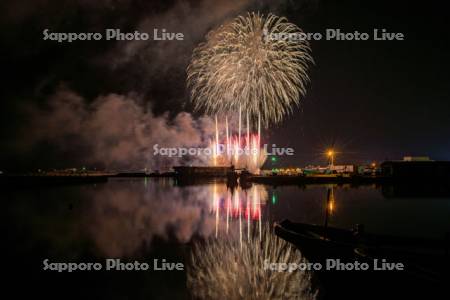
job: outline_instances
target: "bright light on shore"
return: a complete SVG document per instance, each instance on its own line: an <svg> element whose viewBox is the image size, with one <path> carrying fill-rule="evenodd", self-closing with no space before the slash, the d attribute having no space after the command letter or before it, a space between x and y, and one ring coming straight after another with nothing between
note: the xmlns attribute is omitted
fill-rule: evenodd
<svg viewBox="0 0 450 300"><path fill-rule="evenodd" d="M326 154L330 159L330 166L333 166L334 165L334 161L335 151L332 149L331 149L327 151Z"/></svg>

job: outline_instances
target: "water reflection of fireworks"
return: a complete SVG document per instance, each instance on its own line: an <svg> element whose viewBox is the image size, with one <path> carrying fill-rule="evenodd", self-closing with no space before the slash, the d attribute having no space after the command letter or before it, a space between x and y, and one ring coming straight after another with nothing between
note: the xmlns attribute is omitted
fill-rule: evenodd
<svg viewBox="0 0 450 300"><path fill-rule="evenodd" d="M192 252L191 265L188 271L188 285L195 298L206 299L316 299L316 293L312 290L310 274L301 271L287 272L279 272L264 269L264 261L283 263L301 263L303 259L300 252L283 240L274 235L269 225L265 223L261 231L253 229L249 239L240 240L230 235L215 239L210 239L203 243L195 245Z"/></svg>
<svg viewBox="0 0 450 300"><path fill-rule="evenodd" d="M239 226L239 236L241 242L244 235L244 227L246 227L247 240L250 238L251 227L254 226L258 231L261 237L261 231L262 207L267 202L268 194L266 189L262 186L258 185L254 185L249 189L244 190L240 188L237 188L231 191L214 183L212 187L212 202L210 207L210 211L215 217L216 222L215 235L217 238L220 231L225 231L225 235L231 234L235 234L235 232L230 232L230 228L232 225Z"/></svg>

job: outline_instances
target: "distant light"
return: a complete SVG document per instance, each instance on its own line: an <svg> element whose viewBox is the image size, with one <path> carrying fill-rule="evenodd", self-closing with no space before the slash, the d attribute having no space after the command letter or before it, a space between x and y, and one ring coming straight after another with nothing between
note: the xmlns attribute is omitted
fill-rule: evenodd
<svg viewBox="0 0 450 300"><path fill-rule="evenodd" d="M331 157L332 156L334 155L334 151L333 150L329 150L327 153L327 155Z"/></svg>
<svg viewBox="0 0 450 300"><path fill-rule="evenodd" d="M272 195L272 204L276 204L277 200L277 199L276 195Z"/></svg>
<svg viewBox="0 0 450 300"><path fill-rule="evenodd" d="M276 162L277 160L278 159L274 156L272 156L271 159L272 162Z"/></svg>

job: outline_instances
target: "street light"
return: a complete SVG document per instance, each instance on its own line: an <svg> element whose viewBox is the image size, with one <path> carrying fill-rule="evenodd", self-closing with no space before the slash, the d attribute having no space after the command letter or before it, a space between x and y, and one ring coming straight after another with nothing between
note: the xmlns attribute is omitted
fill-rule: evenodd
<svg viewBox="0 0 450 300"><path fill-rule="evenodd" d="M334 160L335 152L332 150L328 150L327 153L327 155L330 159L330 166L333 166L334 164Z"/></svg>

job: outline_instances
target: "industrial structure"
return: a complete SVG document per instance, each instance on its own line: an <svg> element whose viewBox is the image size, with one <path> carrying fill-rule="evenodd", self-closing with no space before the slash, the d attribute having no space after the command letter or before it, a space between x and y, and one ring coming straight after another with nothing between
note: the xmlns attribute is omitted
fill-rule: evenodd
<svg viewBox="0 0 450 300"><path fill-rule="evenodd" d="M387 161L381 164L382 175L394 179L405 179L403 180L412 179L430 180L443 179L450 179L450 161L435 161L431 160L427 157L404 157L404 159L400 161Z"/></svg>

